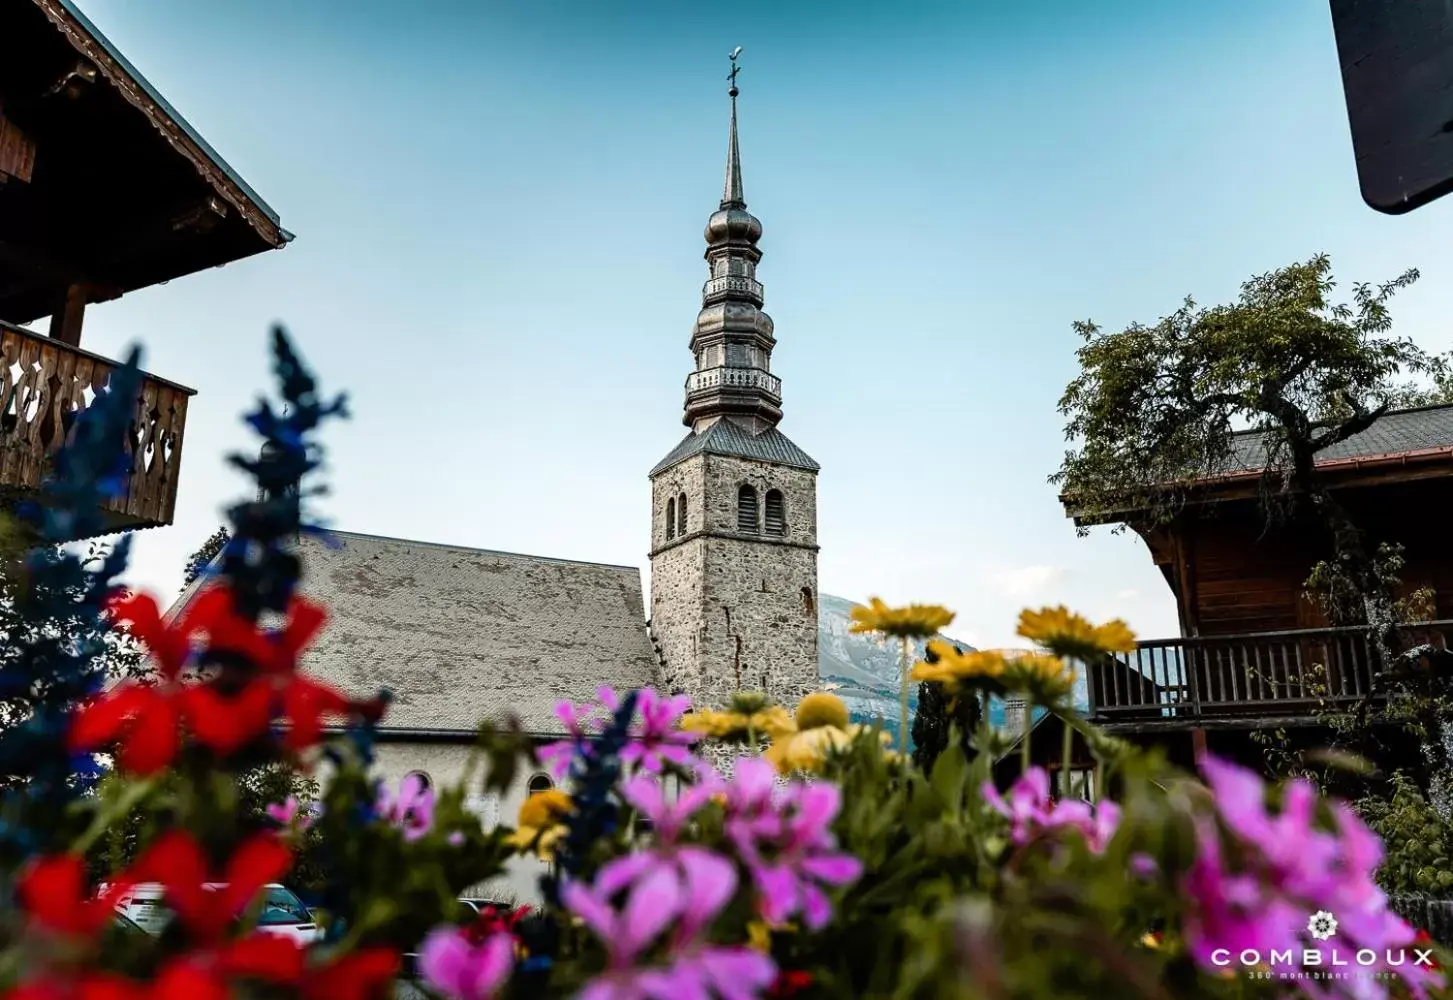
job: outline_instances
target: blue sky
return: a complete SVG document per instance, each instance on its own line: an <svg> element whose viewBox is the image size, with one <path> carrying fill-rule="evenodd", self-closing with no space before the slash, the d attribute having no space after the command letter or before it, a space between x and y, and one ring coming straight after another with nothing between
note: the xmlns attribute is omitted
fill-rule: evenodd
<svg viewBox="0 0 1453 1000"><path fill-rule="evenodd" d="M1246 276L1329 251L1345 286L1419 266L1425 278L1396 302L1396 328L1434 350L1451 346L1453 197L1402 218L1380 217L1360 202L1326 0L1269 0L878 4L487 2L80 0L86 13L271 204L298 238L289 248L128 296L88 312L85 346L113 356L139 338L152 371L194 387L176 526L138 535L132 582L173 593L186 557L220 522L219 510L245 487L220 455L251 444L237 417L267 381L266 327L283 319L328 386L349 390L357 417L329 435L331 496L320 506L339 529L646 567L649 468L678 441L688 339L705 273L701 229L719 197L727 128L726 52L743 44L740 115L747 201L765 225L761 274L779 338L773 368L784 379L785 431L818 459L822 590L853 598L943 601L960 612L955 634L982 645L1008 645L1020 606L1060 600L1095 616L1123 615L1146 636L1175 633L1171 596L1138 539L1105 534L1078 540L1045 481L1064 451L1056 400L1075 370L1072 320L1155 321L1189 293L1206 302L1227 300Z"/></svg>

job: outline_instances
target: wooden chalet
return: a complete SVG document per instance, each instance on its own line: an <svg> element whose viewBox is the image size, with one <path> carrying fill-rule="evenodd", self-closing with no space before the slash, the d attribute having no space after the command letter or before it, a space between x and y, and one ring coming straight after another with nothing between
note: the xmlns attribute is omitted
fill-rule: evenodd
<svg viewBox="0 0 1453 1000"><path fill-rule="evenodd" d="M41 499L50 457L63 442L77 412L106 389L117 363L81 347L86 308L133 291L283 246L291 239L278 217L68 0L8 0L0 5L0 37L5 43L0 66L0 496L10 503L26 497ZM106 509L110 531L167 525L173 521L188 401L195 391L157 376L145 374L128 443L134 464L127 490ZM45 334L24 325L50 317Z"/></svg>
<svg viewBox="0 0 1453 1000"><path fill-rule="evenodd" d="M1258 434L1246 433L1235 437L1235 457L1228 472L1196 482L1188 503L1170 523L1153 525L1130 509L1095 521L1129 524L1144 540L1177 601L1180 636L1138 642L1137 651L1087 676L1090 718L1103 730L1164 747L1173 761L1187 765L1205 748L1255 764L1262 756L1248 735L1255 730L1287 730L1289 740L1314 746L1325 710L1357 705L1368 695L1377 665L1365 629L1331 627L1303 592L1313 565L1330 555L1323 532L1303 521L1268 522L1259 499L1265 454ZM1428 588L1436 595L1432 619L1411 629L1412 639L1446 648L1446 636L1453 635L1453 536L1444 527L1453 503L1453 405L1388 412L1367 430L1321 452L1316 465L1337 498L1376 541L1402 542L1407 560L1401 575L1407 590ZM1057 761L1061 746L1057 733L1031 742L1036 760ZM1087 521L1064 496L1067 513L1081 525Z"/></svg>

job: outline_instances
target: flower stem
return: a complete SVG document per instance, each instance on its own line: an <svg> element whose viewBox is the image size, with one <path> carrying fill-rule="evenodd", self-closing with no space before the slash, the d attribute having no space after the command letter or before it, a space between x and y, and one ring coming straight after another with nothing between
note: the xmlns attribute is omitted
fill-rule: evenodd
<svg viewBox="0 0 1453 1000"><path fill-rule="evenodd" d="M910 650L910 641L908 636L901 637L900 718L899 751L906 756L908 752L908 733L909 675L911 667Z"/></svg>
<svg viewBox="0 0 1453 1000"><path fill-rule="evenodd" d="M1021 774L1028 774L1031 767L1031 734L1032 704L1025 704L1022 726L1021 753Z"/></svg>

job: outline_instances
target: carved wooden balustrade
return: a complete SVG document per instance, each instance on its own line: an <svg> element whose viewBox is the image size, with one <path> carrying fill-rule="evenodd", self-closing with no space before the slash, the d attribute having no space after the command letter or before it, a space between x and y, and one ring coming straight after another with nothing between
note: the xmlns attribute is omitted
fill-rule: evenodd
<svg viewBox="0 0 1453 1000"><path fill-rule="evenodd" d="M107 390L117 362L23 328L0 322L0 491L10 503L27 498L45 503L43 485L50 468L50 458L70 434L77 413ZM188 399L195 391L144 373L136 409L126 443L132 466L123 493L104 507L110 532L170 524L173 520Z"/></svg>
<svg viewBox="0 0 1453 1000"><path fill-rule="evenodd" d="M1307 718L1325 710L1354 706L1370 695L1378 661L1365 627L1296 630L1141 641L1133 653L1116 657L1112 663L1090 665L1087 680L1090 717L1107 728L1131 731L1202 726L1207 724ZM1453 633L1453 620L1439 620L1408 626L1409 639L1446 648L1445 636Z"/></svg>

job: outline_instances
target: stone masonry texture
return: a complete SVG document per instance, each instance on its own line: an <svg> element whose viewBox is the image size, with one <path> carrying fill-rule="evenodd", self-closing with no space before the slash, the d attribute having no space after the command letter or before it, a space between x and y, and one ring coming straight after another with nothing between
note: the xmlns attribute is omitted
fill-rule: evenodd
<svg viewBox="0 0 1453 1000"><path fill-rule="evenodd" d="M802 469L713 454L698 454L659 473L653 478L651 621L664 661L661 689L691 695L694 705L719 708L736 690L761 691L786 705L819 686L817 597L816 474ZM784 537L738 531L738 490L744 483L755 487L759 506L758 525L765 525L761 507L770 488L782 491L788 525ZM666 500L686 495L686 533L666 539Z"/></svg>

